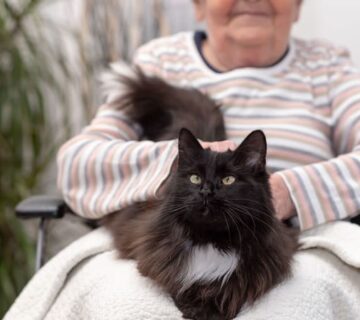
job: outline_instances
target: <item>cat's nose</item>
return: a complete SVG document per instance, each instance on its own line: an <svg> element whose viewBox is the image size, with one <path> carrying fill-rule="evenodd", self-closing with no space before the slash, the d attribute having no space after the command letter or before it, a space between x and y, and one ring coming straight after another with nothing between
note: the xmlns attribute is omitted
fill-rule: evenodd
<svg viewBox="0 0 360 320"><path fill-rule="evenodd" d="M209 186L205 186L200 190L200 194L206 197L212 194L213 194L213 192L212 188L208 187Z"/></svg>

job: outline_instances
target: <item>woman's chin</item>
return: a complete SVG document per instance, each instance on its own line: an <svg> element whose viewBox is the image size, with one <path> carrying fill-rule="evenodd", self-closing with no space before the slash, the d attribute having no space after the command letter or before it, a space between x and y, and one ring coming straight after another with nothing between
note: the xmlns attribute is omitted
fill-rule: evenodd
<svg viewBox="0 0 360 320"><path fill-rule="evenodd" d="M239 29L232 33L231 37L233 41L234 41L238 44L245 47L257 47L266 46L271 42L271 38L272 34L267 30L262 29L264 28L252 27L243 27L239 33Z"/></svg>

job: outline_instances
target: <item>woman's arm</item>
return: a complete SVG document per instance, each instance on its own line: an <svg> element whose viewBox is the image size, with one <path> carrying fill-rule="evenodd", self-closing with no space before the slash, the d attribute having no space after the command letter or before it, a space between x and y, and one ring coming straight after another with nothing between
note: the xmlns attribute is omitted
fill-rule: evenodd
<svg viewBox="0 0 360 320"><path fill-rule="evenodd" d="M138 141L140 132L134 123L131 123L124 113L111 107L111 105L104 105L99 110L95 118L88 127L61 147L58 154L58 186L62 193L64 198L74 211L83 216L90 218L99 218L108 213L113 212L133 202L156 197L156 192L169 173L177 152L177 144L175 140L155 143L150 141Z"/></svg>
<svg viewBox="0 0 360 320"><path fill-rule="evenodd" d="M306 229L325 222L352 217L360 213L360 71L352 65L348 57L343 55L336 58L329 74L329 96L331 100L331 116L333 149L337 156L333 159L327 161L283 171L273 174L280 176L286 185L293 204L299 217L301 228ZM282 214L286 214L285 210Z"/></svg>
<svg viewBox="0 0 360 320"><path fill-rule="evenodd" d="M177 140L160 142L138 141L141 137L141 128L130 120L122 110L118 110L113 104L109 103L100 107L93 121L79 134L63 145L60 149L57 156L58 170L58 186L65 200L75 212L88 218L100 218L107 214L118 210L134 202L149 199L156 198L159 189L168 176L177 153ZM160 60L146 46L142 46L135 55L134 63L147 74L162 76L161 72L162 68Z"/></svg>

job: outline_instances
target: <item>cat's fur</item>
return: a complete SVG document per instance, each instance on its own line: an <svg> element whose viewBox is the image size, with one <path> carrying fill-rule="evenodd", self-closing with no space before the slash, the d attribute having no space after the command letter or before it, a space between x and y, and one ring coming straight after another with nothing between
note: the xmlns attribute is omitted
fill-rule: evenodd
<svg viewBox="0 0 360 320"><path fill-rule="evenodd" d="M222 140L225 136L222 116L217 105L198 91L173 87L159 79L147 77L138 71L135 77L122 77L118 80L128 89L125 98L115 101L119 106L128 110L128 114L144 127L144 135L154 140L179 138L178 166L165 189L162 200L137 203L107 217L104 222L113 235L115 245L123 258L136 259L140 273L152 279L170 294L186 319L233 319L243 306L251 304L270 289L290 275L290 263L297 246L296 237L275 218L265 164L266 142L264 134L260 131L252 132L234 152L217 153L203 148L189 131L179 127L186 127L194 132L196 136L205 140ZM228 176L235 176L235 182L226 186L221 180ZM203 180L199 185L190 181L191 175L197 175Z"/></svg>
<svg viewBox="0 0 360 320"><path fill-rule="evenodd" d="M223 118L218 105L204 94L197 90L192 88L182 88L173 86L156 77L149 77L143 74L139 69L129 70L123 65L119 66L113 65L113 72L108 74L103 80L105 82L104 91L107 98L107 102L112 104L119 109L125 110L128 116L135 122L140 124L143 130L143 137L153 141L177 139L181 128L188 128L199 139L206 141L217 141L226 139Z"/></svg>

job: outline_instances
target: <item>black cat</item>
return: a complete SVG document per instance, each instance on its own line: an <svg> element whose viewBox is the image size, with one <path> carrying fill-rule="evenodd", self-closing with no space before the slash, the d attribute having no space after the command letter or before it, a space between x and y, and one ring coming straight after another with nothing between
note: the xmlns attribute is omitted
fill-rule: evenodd
<svg viewBox="0 0 360 320"><path fill-rule="evenodd" d="M103 221L112 233L115 245L123 258L137 259L139 272L152 279L171 295L186 319L233 319L245 304L251 304L274 286L290 275L291 259L297 247L297 237L275 218L266 168L266 140L262 131L254 131L233 151L218 153L203 148L195 137L208 141L223 140L225 136L223 120L218 106L199 91L174 87L157 78L147 77L138 70L134 78L119 77L119 81L128 88L126 95L116 103L127 110L132 119L142 125L146 137L156 141L177 138L179 150L177 165L164 191L162 200L138 203L110 215ZM194 132L195 136L188 130L179 128L184 126Z"/></svg>

